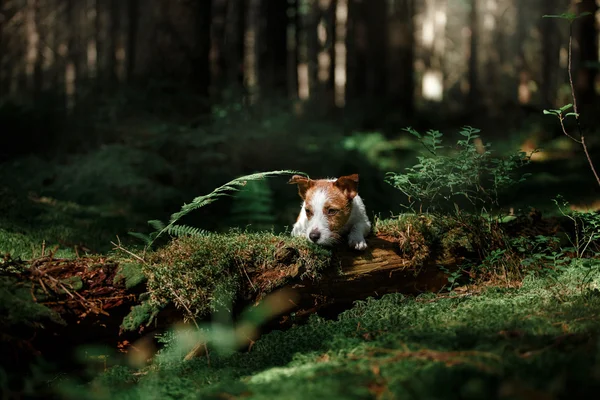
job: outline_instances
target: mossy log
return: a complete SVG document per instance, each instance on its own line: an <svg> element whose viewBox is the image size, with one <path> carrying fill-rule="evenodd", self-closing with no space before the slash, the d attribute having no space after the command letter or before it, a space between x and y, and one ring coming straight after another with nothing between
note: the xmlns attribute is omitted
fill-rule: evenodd
<svg viewBox="0 0 600 400"><path fill-rule="evenodd" d="M140 268L130 261L105 257L86 257L69 260L57 260L47 256L30 262L15 262L5 258L3 268L7 286L22 288L14 303L18 306L26 300L46 306L64 322L64 326L41 322L35 325L17 324L0 339L23 347L62 353L63 349L92 341L114 346L125 341L132 342L141 336L170 326L184 318L189 310L171 297L171 304L162 310L149 326L125 333L122 328L124 317L154 291L185 293L187 300L197 290L207 289L194 275L181 290L173 291L175 280L185 273L196 274L206 265L215 265L215 254L220 255L234 243L238 246L231 251L242 253L219 258L224 265L237 264L226 271L217 269L215 274L241 277L236 309L240 310L259 301L275 290L285 288L294 295L294 308L270 323L269 327L284 328L313 313L332 316L349 307L354 301L395 292L410 294L441 291L448 282L447 272L461 268L462 261L477 254L477 244L483 240L469 224L435 227L427 221L421 221L423 231L412 230L416 222L385 230L367 239L368 249L361 253L341 244L332 251L331 257L322 255L318 270L302 271L310 260L315 260L314 249L304 241L270 234L255 237L248 234L217 235L185 241L172 241L171 248L157 252L157 259ZM127 266L138 271L144 270L149 280L132 285L119 277ZM528 220L505 227L514 230L513 235L540 224ZM156 281L155 275L166 265L172 268L164 274L163 281ZM543 229L543 233L555 234L559 230L554 222ZM212 293L207 292L197 299L214 297ZM254 261L246 264L244 256ZM533 230L531 235L539 234L538 230ZM214 249L206 249L212 243ZM210 315L210 311L198 315Z"/></svg>
<svg viewBox="0 0 600 400"><path fill-rule="evenodd" d="M444 257L440 255L430 254L422 260L416 261L415 257L404 253L401 249L397 239L386 235L372 237L367 239L368 247L363 253L340 246L334 253L331 268L324 272L318 280L303 280L290 283L289 286L300 295L302 307L313 306L308 309L318 309L331 307L335 310L345 308L354 301L371 297L378 297L387 293L417 294L427 292L437 292L448 284L447 276L440 267L449 270L455 269L462 259Z"/></svg>

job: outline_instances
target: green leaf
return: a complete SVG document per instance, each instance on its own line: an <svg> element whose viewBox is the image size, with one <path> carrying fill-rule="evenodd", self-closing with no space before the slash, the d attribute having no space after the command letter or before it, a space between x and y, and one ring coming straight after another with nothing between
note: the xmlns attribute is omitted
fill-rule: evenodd
<svg viewBox="0 0 600 400"><path fill-rule="evenodd" d="M142 241L146 244L148 245L149 244L153 241L152 240L150 236L142 233L136 232L128 232L129 235L138 239Z"/></svg>
<svg viewBox="0 0 600 400"><path fill-rule="evenodd" d="M579 113L569 112L571 113L568 113L564 116L566 117L573 116L577 118L579 118Z"/></svg>
<svg viewBox="0 0 600 400"><path fill-rule="evenodd" d="M543 112L543 114L548 115L560 115L560 111L559 110L555 110L551 109L550 110L544 109Z"/></svg>
<svg viewBox="0 0 600 400"><path fill-rule="evenodd" d="M555 18L567 20L570 22L572 22L577 19L583 17L588 16L593 14L590 12L584 12L578 15L574 13L566 13L547 15L543 15L542 19L543 18Z"/></svg>
<svg viewBox="0 0 600 400"><path fill-rule="evenodd" d="M149 219L148 224L157 231L159 231L165 228L166 225L161 221L159 220L150 220Z"/></svg>
<svg viewBox="0 0 600 400"><path fill-rule="evenodd" d="M560 13L562 14L543 15L543 18L554 18L563 19L567 20L572 21L577 18L577 15L573 13Z"/></svg>
<svg viewBox="0 0 600 400"><path fill-rule="evenodd" d="M562 106L559 111L562 113L563 112L573 107L573 105L574 104L570 103L569 104Z"/></svg>

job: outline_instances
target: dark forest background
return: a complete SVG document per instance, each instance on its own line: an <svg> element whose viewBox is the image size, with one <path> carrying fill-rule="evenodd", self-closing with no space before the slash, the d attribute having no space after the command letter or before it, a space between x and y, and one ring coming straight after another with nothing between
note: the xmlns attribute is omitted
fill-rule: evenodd
<svg viewBox="0 0 600 400"><path fill-rule="evenodd" d="M594 0L149 0L0 0L0 188L4 199L0 212L14 220L33 220L26 204L92 213L71 215L86 226L96 223L98 213L130 230L150 217L164 218L188 200L245 173L278 169L297 169L318 177L360 172L362 193L372 214L384 215L401 210L402 196L383 181L386 172L399 172L414 163L419 147L402 128L440 129L451 143L459 127L468 124L482 129L482 140L500 152L543 148L532 168L537 180L513 193L506 205L523 208L551 199L539 191L564 192L575 202L594 201L597 189L581 152L564 137L555 118L542 115L542 110L571 102L567 75L569 23L541 15L588 11L595 15L573 22L573 68L576 93L591 152L595 155L596 114L598 110L598 47L597 6ZM293 222L299 201L294 190L282 182L261 183L241 196L220 203L193 222L209 229L251 224L282 229ZM239 204L256 204L252 213Z"/></svg>

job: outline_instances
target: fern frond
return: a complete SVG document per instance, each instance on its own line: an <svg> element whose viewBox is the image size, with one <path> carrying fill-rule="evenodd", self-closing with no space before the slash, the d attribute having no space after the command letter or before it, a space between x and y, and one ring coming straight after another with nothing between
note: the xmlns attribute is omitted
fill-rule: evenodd
<svg viewBox="0 0 600 400"><path fill-rule="evenodd" d="M129 234L129 235L138 239L142 241L147 245L149 245L152 243L152 239L150 236L143 233L137 232L133 232L131 231L127 233Z"/></svg>
<svg viewBox="0 0 600 400"><path fill-rule="evenodd" d="M184 236L190 236L194 237L205 236L209 232L202 229L185 225L174 225L168 228L167 233L173 236L179 237Z"/></svg>
<svg viewBox="0 0 600 400"><path fill-rule="evenodd" d="M148 221L148 224L157 231L159 231L165 228L165 223L159 220L152 220Z"/></svg>
<svg viewBox="0 0 600 400"><path fill-rule="evenodd" d="M169 222L166 226L157 232L148 246L151 246L157 238L166 233L174 226L178 220L193 211L214 202L223 196L229 195L233 192L238 191L241 187L245 186L248 181L255 181L267 178L285 175L304 174L300 172L291 170L278 170L276 171L272 171L256 173L239 177L217 188L208 194L194 198L192 202L182 206L180 211L171 215Z"/></svg>

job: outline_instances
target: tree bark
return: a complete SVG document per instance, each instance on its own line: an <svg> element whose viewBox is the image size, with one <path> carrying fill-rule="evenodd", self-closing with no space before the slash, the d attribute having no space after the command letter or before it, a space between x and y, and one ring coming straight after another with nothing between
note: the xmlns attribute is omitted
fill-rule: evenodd
<svg viewBox="0 0 600 400"><path fill-rule="evenodd" d="M298 23L297 19L298 13L298 0L288 0L287 18L286 47L287 51L286 66L287 72L287 76L286 80L287 84L287 94L290 99L298 99L298 84L297 65L298 59L297 55L298 45L298 40L297 36L298 30Z"/></svg>
<svg viewBox="0 0 600 400"><path fill-rule="evenodd" d="M387 2L384 0L370 0L368 5L365 5L367 38L366 55L366 93L368 99L381 101L387 92L387 75L386 71L387 57L387 44L388 40L387 29Z"/></svg>
<svg viewBox="0 0 600 400"><path fill-rule="evenodd" d="M118 80L118 69L116 53L117 53L119 42L119 33L121 28L119 6L119 0L110 0L108 12L108 18L107 53L107 62L106 66L108 73L108 80L111 84L115 84Z"/></svg>
<svg viewBox="0 0 600 400"><path fill-rule="evenodd" d="M126 58L127 56L126 71L126 77L128 81L132 80L134 73L137 48L137 37L139 22L139 0L128 0L128 22L127 45Z"/></svg>
<svg viewBox="0 0 600 400"><path fill-rule="evenodd" d="M415 0L401 0L397 6L392 12L389 18L389 49L387 77L388 77L388 94L393 101L399 105L403 115L412 115L414 110L414 59L415 37L414 26Z"/></svg>
<svg viewBox="0 0 600 400"><path fill-rule="evenodd" d="M212 0L206 0L193 5L195 14L194 25L195 27L194 36L191 40L193 44L192 47L191 61L192 71L191 76L197 93L203 96L209 96L210 80L211 74L210 69L211 28L212 12Z"/></svg>
<svg viewBox="0 0 600 400"><path fill-rule="evenodd" d="M556 83L558 74L560 57L560 48L558 34L556 27L556 21L548 18L540 18L540 27L542 43L542 69L541 86L542 108L555 108L557 90ZM545 0L542 12L545 15L549 15L556 14L557 10L557 0Z"/></svg>
<svg viewBox="0 0 600 400"><path fill-rule="evenodd" d="M590 107L596 98L595 86L598 64L598 33L595 16L598 9L595 0L582 0L579 4L578 13L589 12L593 14L590 16L586 16L574 23L579 25L577 39L579 43L579 62L580 68L578 72L578 76L575 83L577 87L578 106L583 112Z"/></svg>
<svg viewBox="0 0 600 400"><path fill-rule="evenodd" d="M263 4L262 0L247 0L246 19L246 23L244 37L244 78L245 88L248 95L249 102L252 104L256 102L260 95L260 88L261 84L260 79L261 59L261 54L260 50L261 42L263 38L261 26L261 13Z"/></svg>
<svg viewBox="0 0 600 400"><path fill-rule="evenodd" d="M3 58L5 51L4 34L5 18L0 18L0 98L4 97L5 91L5 82ZM1 15L5 15L4 4L4 0L0 0L0 11Z"/></svg>
<svg viewBox="0 0 600 400"><path fill-rule="evenodd" d="M479 78L478 67L479 63L478 44L478 37L479 33L478 24L478 12L479 0L471 0L471 8L469 16L470 42L470 51L468 55L468 77L469 89L467 101L469 109L473 111L479 108L478 106L480 99Z"/></svg>
<svg viewBox="0 0 600 400"><path fill-rule="evenodd" d="M209 90L211 98L217 99L223 88L225 62L224 58L226 49L226 29L228 4L234 0L214 0L212 8L212 18L210 34L210 51L209 55L210 65L210 86Z"/></svg>
<svg viewBox="0 0 600 400"><path fill-rule="evenodd" d="M243 69L242 65L243 43L241 39L243 36L243 27L244 23L242 17L244 9L242 1L236 0L229 0L228 5L225 32L224 65L226 72L226 80L228 84L236 88L240 87L243 83Z"/></svg>
<svg viewBox="0 0 600 400"><path fill-rule="evenodd" d="M361 98L366 94L367 86L367 50L368 46L367 27L365 16L366 11L364 2L348 1L349 23L347 48L348 50L348 66L347 74L348 78L347 91L347 98L351 101L354 99Z"/></svg>

